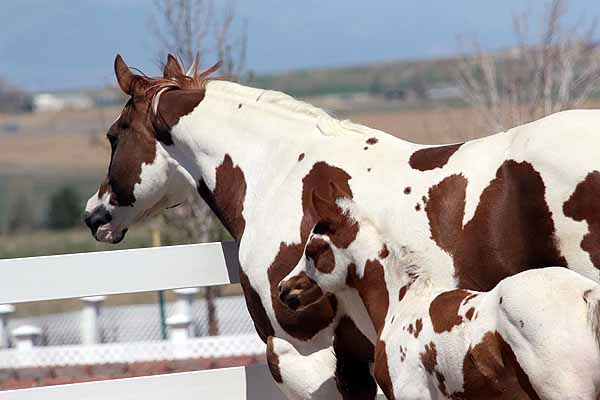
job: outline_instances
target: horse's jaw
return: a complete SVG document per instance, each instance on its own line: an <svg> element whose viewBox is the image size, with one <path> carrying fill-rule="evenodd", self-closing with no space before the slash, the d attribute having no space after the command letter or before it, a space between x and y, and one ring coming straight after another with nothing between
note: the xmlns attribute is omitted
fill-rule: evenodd
<svg viewBox="0 0 600 400"><path fill-rule="evenodd" d="M128 230L127 228L123 229L116 229L109 224L105 224L107 225L100 226L97 230L94 236L97 241L102 242L113 244L117 244L121 242L125 237Z"/></svg>

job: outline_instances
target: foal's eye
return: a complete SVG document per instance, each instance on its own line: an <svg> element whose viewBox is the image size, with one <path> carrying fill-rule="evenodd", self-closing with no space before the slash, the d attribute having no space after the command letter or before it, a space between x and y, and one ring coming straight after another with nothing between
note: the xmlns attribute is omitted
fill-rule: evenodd
<svg viewBox="0 0 600 400"><path fill-rule="evenodd" d="M330 234L335 233L335 230L331 224L325 221L320 221L315 225L314 230L313 230L315 234L321 234L319 235Z"/></svg>

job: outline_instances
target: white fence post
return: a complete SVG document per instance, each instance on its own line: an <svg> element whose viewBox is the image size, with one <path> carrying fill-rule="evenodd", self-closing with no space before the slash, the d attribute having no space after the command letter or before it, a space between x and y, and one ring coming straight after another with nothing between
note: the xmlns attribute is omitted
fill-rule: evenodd
<svg viewBox="0 0 600 400"><path fill-rule="evenodd" d="M14 305L8 304L2 304L0 307L0 349L4 348L8 348L10 345L10 334L8 328L9 315L13 313L15 309Z"/></svg>
<svg viewBox="0 0 600 400"><path fill-rule="evenodd" d="M16 350L30 350L37 345L42 332L40 328L32 325L24 325L17 328L12 331L12 335L15 339L16 345Z"/></svg>
<svg viewBox="0 0 600 400"><path fill-rule="evenodd" d="M90 297L84 297L80 299L84 304L81 315L81 336L82 344L95 344L101 342L101 331L99 321L99 317L102 305L106 298L106 296L92 296Z"/></svg>
<svg viewBox="0 0 600 400"><path fill-rule="evenodd" d="M188 343L191 320L186 315L176 314L176 315L169 317L166 322L168 326L169 339L173 344L173 356L177 359L187 358L188 354Z"/></svg>
<svg viewBox="0 0 600 400"><path fill-rule="evenodd" d="M199 291L199 288L183 288L181 289L175 289L174 292L177 297L176 306L176 310L175 315L186 315L191 321L193 318L193 314L192 307L196 296Z"/></svg>
<svg viewBox="0 0 600 400"><path fill-rule="evenodd" d="M187 341L189 337L189 329L191 321L186 315L178 314L168 318L166 322L168 326L169 332L169 339L172 341L177 343Z"/></svg>
<svg viewBox="0 0 600 400"><path fill-rule="evenodd" d="M174 315L185 316L189 321L188 328L187 326L188 337L194 337L193 327L191 322L193 321L193 305L196 296L199 291L199 288L182 288L180 289L175 289L174 292L176 294L177 298L175 305L175 310Z"/></svg>

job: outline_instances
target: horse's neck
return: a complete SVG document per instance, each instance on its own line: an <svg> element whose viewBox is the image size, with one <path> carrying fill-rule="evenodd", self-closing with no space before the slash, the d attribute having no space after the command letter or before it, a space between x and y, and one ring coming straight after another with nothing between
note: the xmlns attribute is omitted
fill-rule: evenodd
<svg viewBox="0 0 600 400"><path fill-rule="evenodd" d="M271 192L281 182L281 178L296 165L299 155L313 136L319 134L313 117L280 110L270 104L261 104L260 95L262 91L224 82L210 82L207 87L206 96L191 113L183 117L173 129L175 144L171 154L194 179L198 186L199 192L233 236L239 240L245 228L244 216L267 189Z"/></svg>

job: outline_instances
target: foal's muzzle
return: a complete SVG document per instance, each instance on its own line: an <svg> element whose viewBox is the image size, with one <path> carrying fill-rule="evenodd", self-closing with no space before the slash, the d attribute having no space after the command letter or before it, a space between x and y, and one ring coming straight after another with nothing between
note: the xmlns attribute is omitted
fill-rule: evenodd
<svg viewBox="0 0 600 400"><path fill-rule="evenodd" d="M105 205L100 205L92 211L84 213L84 221L90 230L93 236L95 237L99 227L112 221L112 216L108 209L107 209Z"/></svg>
<svg viewBox="0 0 600 400"><path fill-rule="evenodd" d="M290 309L295 310L313 303L317 301L323 297L323 293L320 287L309 277L303 272L287 280L282 281L278 286L280 301Z"/></svg>

